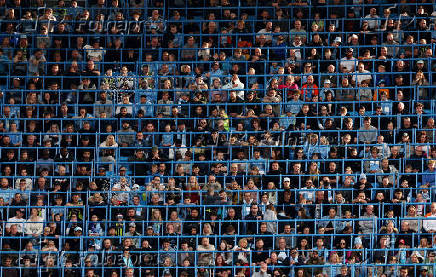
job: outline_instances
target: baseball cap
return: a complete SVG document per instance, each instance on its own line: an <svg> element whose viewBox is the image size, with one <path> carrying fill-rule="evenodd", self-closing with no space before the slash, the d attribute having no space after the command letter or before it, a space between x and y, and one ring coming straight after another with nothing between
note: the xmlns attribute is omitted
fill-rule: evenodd
<svg viewBox="0 0 436 277"><path fill-rule="evenodd" d="M75 232L82 231L82 228L78 226L77 227L76 226L74 230Z"/></svg>
<svg viewBox="0 0 436 277"><path fill-rule="evenodd" d="M136 229L136 224L135 223L131 223L130 222L129 227L135 227Z"/></svg>
<svg viewBox="0 0 436 277"><path fill-rule="evenodd" d="M334 42L338 43L342 43L342 41L341 37L336 37L334 40Z"/></svg>
<svg viewBox="0 0 436 277"><path fill-rule="evenodd" d="M360 177L359 180L366 179L367 179L367 177L363 172L361 175L360 173Z"/></svg>
<svg viewBox="0 0 436 277"><path fill-rule="evenodd" d="M399 244L405 244L405 240L404 239L400 239L399 242Z"/></svg>
<svg viewBox="0 0 436 277"><path fill-rule="evenodd" d="M362 245L362 239L360 237L356 237L354 240L354 243L355 245L358 244Z"/></svg>
<svg viewBox="0 0 436 277"><path fill-rule="evenodd" d="M283 180L283 181L287 182L285 181L290 181L290 178L289 177L285 177Z"/></svg>
<svg viewBox="0 0 436 277"><path fill-rule="evenodd" d="M324 84L330 84L332 82L328 79L327 78L324 82Z"/></svg>
<svg viewBox="0 0 436 277"><path fill-rule="evenodd" d="M419 60L418 59L417 64L424 64L424 61L423 60Z"/></svg>

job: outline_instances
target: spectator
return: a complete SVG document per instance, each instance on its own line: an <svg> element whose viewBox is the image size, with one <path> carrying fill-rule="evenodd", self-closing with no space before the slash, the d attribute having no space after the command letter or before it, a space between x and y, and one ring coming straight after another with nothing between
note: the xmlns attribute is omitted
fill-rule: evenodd
<svg viewBox="0 0 436 277"><path fill-rule="evenodd" d="M434 241L430 237L433 213L430 202L434 197L434 113L432 98L435 66L431 41L435 36L432 5L402 3L393 8L376 6L376 1L350 1L351 9L339 1L272 1L273 12L261 9L258 19L253 17L256 1L243 0L237 8L232 1L174 0L129 1L128 6L118 0L97 0L84 9L74 0L68 5L42 1L0 0L1 31L5 34L0 41L0 155L0 221L4 222L0 251L11 253L2 257L2 275L81 276L219 276L309 276L387 275L431 275ZM103 22L108 19L107 33Z"/></svg>
<svg viewBox="0 0 436 277"><path fill-rule="evenodd" d="M44 222L44 218L38 215L38 210L34 208L32 210L31 208L31 213L29 218L24 225L24 233L27 235L36 237L42 234L43 230Z"/></svg>
<svg viewBox="0 0 436 277"><path fill-rule="evenodd" d="M343 73L347 73L354 72L356 68L357 64L357 59L353 56L353 52L354 52L353 48L348 48L346 51L346 56L342 58L340 64L342 74Z"/></svg>
<svg viewBox="0 0 436 277"><path fill-rule="evenodd" d="M436 176L435 171L436 161L434 160L430 160L427 165L428 167L429 168L425 171L424 172L422 179L422 183L428 185L426 186L433 187L435 184L435 180Z"/></svg>
<svg viewBox="0 0 436 277"><path fill-rule="evenodd" d="M365 117L364 122L364 126L363 126L359 129L360 131L359 136L359 142L365 143L367 144L374 143L377 139L377 128L371 125L371 118L369 117Z"/></svg>
<svg viewBox="0 0 436 277"><path fill-rule="evenodd" d="M422 225L423 223L423 230L430 234L436 232L436 223L435 219L431 219L435 217L436 217L436 203L432 203L430 207L430 212L424 216L428 219L424 219Z"/></svg>

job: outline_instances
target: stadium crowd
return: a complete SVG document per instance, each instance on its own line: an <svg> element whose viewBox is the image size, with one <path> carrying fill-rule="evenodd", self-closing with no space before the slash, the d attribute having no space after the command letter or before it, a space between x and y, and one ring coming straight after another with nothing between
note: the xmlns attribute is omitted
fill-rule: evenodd
<svg viewBox="0 0 436 277"><path fill-rule="evenodd" d="M432 1L312 0L239 0L92 0L88 1L0 0L0 113L0 219L1 276L166 276L238 277L351 276L434 276L436 248L436 184L435 106L436 64L433 51L436 38L436 13Z"/></svg>

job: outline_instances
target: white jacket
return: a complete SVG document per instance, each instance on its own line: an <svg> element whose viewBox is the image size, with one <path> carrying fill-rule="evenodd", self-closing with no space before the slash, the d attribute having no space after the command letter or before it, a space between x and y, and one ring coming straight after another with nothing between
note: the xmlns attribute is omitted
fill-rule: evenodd
<svg viewBox="0 0 436 277"><path fill-rule="evenodd" d="M223 86L222 89L223 90L228 90L227 93L228 96L231 90L235 90L238 97L243 100L244 98L244 91L245 85L238 79L234 81L231 81Z"/></svg>
<svg viewBox="0 0 436 277"><path fill-rule="evenodd" d="M37 217L34 221L30 217L24 224L24 231L26 235L41 235L43 231L44 225L44 220L42 217L38 216Z"/></svg>

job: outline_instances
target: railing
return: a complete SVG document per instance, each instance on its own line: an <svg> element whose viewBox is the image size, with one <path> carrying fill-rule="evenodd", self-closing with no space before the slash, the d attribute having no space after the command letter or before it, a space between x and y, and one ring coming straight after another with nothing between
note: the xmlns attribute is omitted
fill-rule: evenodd
<svg viewBox="0 0 436 277"><path fill-rule="evenodd" d="M102 74L91 78L98 89L72 91L67 85L72 78L63 74L57 77L48 76L51 68L56 63L66 72L71 62L45 62L39 71L43 86L38 92L39 102L46 91L51 96L50 104L26 104L26 97L30 90L27 83L33 76L27 68L19 72L16 67L27 66L29 61L15 63L3 57L0 63L0 80L2 91L0 109L11 108L16 117L0 119L7 129L0 136L14 138L17 144L1 148L2 179L13 184L0 189L0 239L2 264L0 276L92 276L92 272L102 276L170 276L217 276L248 276L264 268L256 259L264 254L272 260L277 253L281 261L267 265L273 276L287 276L316 275L335 276L344 268L353 276L376 276L380 267L394 275L419 276L423 268L436 275L435 263L429 258L420 263L404 257L412 253L427 256L435 250L434 237L423 225L436 219L424 216L431 212L431 201L436 201L435 173L427 170L428 161L435 158L435 129L418 120L410 130L410 141L401 141L404 118L419 119L414 112L417 102L423 103L427 118L436 115L433 65L436 59L419 51L426 49L436 50L431 32L416 30L421 19L431 19L424 15L405 16L401 9L409 8L412 14L422 5L430 14L436 7L434 3L354 4L315 6L281 1L278 5L290 18L280 20L274 17L276 8L261 1L230 1L229 6L212 6L208 0L186 1L145 1L141 7L135 7L132 1L119 1L126 19L95 21L96 14L113 12L109 7L95 8L91 1L78 1L90 12L92 20L84 22L63 17L63 11L54 8L55 15L73 31L66 36L49 32L48 38L69 39L63 47L42 49L47 57L57 52L68 57L74 45L70 41L81 36L89 44L97 34L77 33L76 27L89 27L93 32L101 22L100 38L103 50L110 51L109 43L122 34L111 35L109 31L115 24L124 31L123 39L139 38L136 49L120 48L121 61L111 61L106 53L95 65ZM398 75L394 67L399 60L408 64L402 74L406 82L404 86L387 85L391 101L360 101L362 88L353 86L356 101L312 102L289 102L287 89L279 90L283 97L280 103L211 103L210 89L204 104L176 103L181 93L192 92L187 86L195 81L195 75L181 76L176 71L184 65L194 67L208 65L212 61L202 61L198 54L206 38L217 41L210 50L211 56L224 52L230 57L220 63L222 72L211 77L202 76L209 85L215 77L228 84L230 64L236 63L247 73L252 61L234 61L231 57L238 48L248 55L256 48L257 33L253 31L241 33L207 33L202 27L212 22L221 27L245 17L244 24L254 31L264 9L274 18L268 20L285 28L279 32L267 33L273 37L274 44L260 48L267 60L256 62L259 70L254 75L240 74L246 87L238 91L240 98L254 90L262 99L273 79L284 79L291 74L302 85L310 74L322 90L326 62L336 66L332 91L337 92L342 77L358 78L362 73L337 73L346 49L353 48L357 59L370 46L377 52L385 46L395 55L385 61L374 57L356 60L365 64L372 79L369 89L378 95L380 79ZM218 120L227 120L229 125L217 131L227 141L234 135L246 138L270 130L278 145L186 145L163 146L159 137L169 133L152 131L150 143L143 147L134 146L107 148L99 145L109 133L119 142L123 135L134 135L150 121L158 131L170 120L173 126L189 124L188 130L170 132L173 136L182 135L193 143L198 135L209 135L209 132L194 132L200 118L206 119L214 131ZM327 117L339 122L346 118L338 113L340 107L346 106L356 126L367 115L378 121L377 136L387 131L379 126L383 119L395 122L392 141L383 146L375 142L359 143L362 130L324 130L319 123L325 116L297 116L287 114L291 106L306 103L317 109L324 105L334 105L334 111ZM326 26L332 18L325 18L333 12L345 13L355 11L356 19L342 18L333 21L339 28L333 32L319 31L324 43L330 45L339 36L343 44L333 48L335 55L333 60L313 59L308 52L314 50L323 58L327 47L305 45L297 48L291 45L293 22L301 11L308 44L316 32L309 31L315 14L319 11ZM120 66L127 66L132 83L130 105L118 104L118 91L127 91L118 87L109 90L111 105L86 104L78 97L84 91L96 100L104 79L117 80ZM366 19L366 10L375 7L380 16L387 7L396 15L374 19L381 23L389 19L401 22L402 26L393 30L398 45L381 45L387 31L381 26L369 32L350 31L345 26L353 19L360 27ZM366 172L365 164L382 158L372 158L364 151L368 147L383 147L380 156L387 157L386 149L394 147L406 154L420 147L426 149L423 157L390 158L389 163L396 163L398 173ZM1 29L11 23L23 32L9 36L16 42L25 34L28 41L27 58L35 51L42 21L12 21L2 18ZM263 130L258 132L250 126L252 120L228 113L236 106L240 106L243 117L250 107L259 106L262 110L270 104L283 116L261 117ZM138 149L148 153L157 148L166 154L183 148L192 150L192 159L134 160L128 159ZM159 47L153 50L154 62L146 62L150 42L161 41L171 24L178 24L180 34L178 48ZM262 213L273 206L278 212L276 220L246 218L252 206L243 200L246 193L255 198ZM287 67L290 49L300 51L295 65L300 69L309 61L313 70L308 73L275 74L279 67ZM195 56L184 61L161 61L164 51L182 57L184 41L192 35L199 46L192 47ZM22 209L26 217L36 210L43 220L34 234L27 229L29 222L14 224L12 218ZM209 197L207 174L218 165L222 168L216 177L221 185L221 203ZM407 104L405 114L371 115L378 105L396 105L400 102ZM75 117L81 108L90 110L109 106L113 111L107 118ZM357 148L359 156L328 157L326 152L313 156L322 147L330 149ZM238 262L239 248L220 249L222 240L234 245L248 238L248 259ZM416 75L414 67L420 59L424 61L428 86L411 85ZM79 140L83 135L96 142L90 148L58 143L67 135ZM338 254L341 259L325 264L301 263L291 251L295 251L307 262L315 251L327 261ZM415 221L416 232L410 234L382 231L391 221L398 231L404 231L402 222ZM42 149L58 155L67 146L72 161L47 160L41 153ZM195 177L201 187L190 190L184 188L192 174L190 168L198 165L205 172ZM127 119L135 130L125 134L107 132L103 125L110 124L117 129ZM159 111L172 106L184 111L181 118L159 117ZM130 33L132 11L141 11L140 34ZM199 248L207 230L206 222L214 226L208 242L214 247L204 252ZM308 145L307 137L314 134L330 138L329 145ZM18 157L27 151L34 160L8 162L5 157L10 149ZM215 261L203 264L204 254L210 254L212 261L218 256L229 256L230 264L219 266ZM356 183L363 177L367 178L371 187L365 189L365 200L357 200L360 190ZM246 152L245 160L217 160L220 151L231 157L240 150ZM155 32L149 27L157 22L148 18L154 10L158 10L163 28ZM177 181L175 187L154 190L149 182L158 174L160 186ZM211 11L219 18L227 10L236 15L230 20L205 20ZM138 166L152 167L163 163L166 169L155 174L137 170ZM122 119L115 116L123 105L132 109L132 118ZM157 101L163 91L168 91L174 103L160 105ZM46 8L14 7L18 14L28 10L39 16ZM355 134L358 143L343 144L341 138L346 133ZM304 124L317 119L315 128L295 128L295 119ZM93 229L92 215L97 215L102 228L96 237ZM78 49L84 60L78 62L80 71L86 66L88 50ZM122 177L126 178L130 191L115 190ZM68 105L69 113L65 118L51 118L62 114L57 110L63 104ZM104 239L121 247L111 251L103 250ZM134 221L127 217L128 209L140 210L140 216ZM419 132L431 133L432 141L420 143ZM322 170L319 174L306 173L312 161ZM36 145L18 144L30 135L36 136ZM138 56L133 63L122 57L130 49ZM153 79L154 87L142 87L138 81L145 78ZM400 89L410 91L403 102L394 96ZM60 89L50 90L47 84L59 77ZM217 104L229 117L211 115ZM381 61L388 66L387 73L374 72ZM363 211L370 205L375 205L374 217L368 217ZM25 130L33 122L42 122L35 133ZM181 229L171 234L165 226L179 223ZM59 141L51 145L46 143L45 136L59 136ZM274 176L269 170L276 161L282 172ZM315 187L305 185L306 178L319 177ZM263 223L276 232L263 234L258 230ZM228 172L234 163L242 167L234 177ZM418 209L418 217L408 217L408 210L412 205ZM404 200L389 202L399 190L405 195ZM177 176L178 166L186 166L188 176ZM171 89L163 89L159 85L165 78L171 81ZM256 243L262 239L270 244L257 252ZM170 66L170 73L164 76L158 72L164 64ZM231 209L237 210L237 220L225 219ZM57 122L60 128L53 132L47 132L50 122ZM188 206L182 201L196 194L196 203ZM415 37L416 44L407 44L405 37L412 32ZM192 114L198 105L206 112L198 118ZM29 118L21 117L27 106L35 110ZM79 132L85 121L91 124L91 132ZM380 192L387 196L382 202L370 201ZM294 175L292 166L300 162L303 172ZM281 34L287 43L278 47L274 40ZM91 153L91 158L83 162L80 156L85 149ZM253 165L264 169L256 176L248 169ZM182 253L192 257L189 265L182 265ZM326 170L330 162L337 164L337 174ZM393 186L382 186L380 180L387 175ZM113 150L112 160L104 159L102 151ZM152 108L144 118L138 117L138 110ZM19 124L19 132L9 132L11 122ZM226 224L236 225L235 235L226 231ZM348 42L353 34L359 35L359 45ZM379 40L376 46L368 45L366 41L374 36ZM288 247L281 250L277 244L283 236ZM143 77L142 68L146 64L153 73ZM114 77L102 76L108 68L114 68ZM257 189L249 189L249 177L256 180ZM163 218L156 221L152 212L158 208ZM228 100L232 90L220 87L222 93ZM251 47L239 47L236 42L242 38ZM198 209L199 218L186 216L193 209ZM169 216L175 210L181 219L173 222ZM13 89L13 78L20 78L20 88ZM364 116L356 113L361 105L368 109ZM182 12L182 20L176 20L172 17L175 11ZM187 26L199 28L198 32L188 35ZM328 218L331 207L336 208L337 217ZM21 98L21 103L8 104L11 97ZM19 47L3 49L7 57ZM106 181L104 191L92 183ZM263 151L261 160L253 158L256 150ZM74 125L72 133L63 131L70 122ZM318 238L324 238L324 250L317 246ZM146 95L149 102L140 105L141 95ZM352 172L345 171L350 162L356 165ZM22 178L27 189L16 189ZM347 203L335 203L341 193ZM136 233L129 233L130 223L135 223ZM361 225L372 231L367 234L360 233ZM292 178L291 190L284 181L286 177ZM346 248L338 247L336 241L345 240ZM135 246L125 252L128 241L133 241ZM308 242L307 248L297 249L303 240ZM330 225L334 227L329 235L322 232ZM61 165L66 168L66 175L57 172ZM244 128L234 128L240 120L244 121ZM299 158L295 156L300 148L306 154ZM34 251L26 249L27 242L33 243ZM85 78L79 74L75 81L77 85ZM409 163L413 163L413 172L405 171ZM24 235L9 230L23 228ZM70 183L59 191L59 182ZM406 249L399 241L408 238ZM7 264L8 257L13 257L15 264ZM429 37L432 41L420 42L422 37ZM339 184L327 184L324 177ZM198 232L194 236L191 231L193 224ZM169 255L173 263L163 263ZM341 232L348 224L349 234ZM425 237L430 244L421 247ZM198 160L203 151L206 161ZM260 85L252 89L253 79ZM191 248L181 249L186 241ZM273 159L277 149L282 155ZM280 128L271 128L278 120ZM40 174L48 166L48 175ZM58 198L64 198L61 204L55 204ZM120 167L127 167L125 177ZM142 247L146 240L152 247ZM288 224L291 232L283 233ZM65 14L74 13L68 7ZM222 43L227 37L232 43ZM428 188L424 180L432 182ZM262 201L265 193L269 201ZM417 195L424 196L421 203ZM54 247L46 247L53 241Z"/></svg>
<svg viewBox="0 0 436 277"><path fill-rule="evenodd" d="M409 238L409 248L419 247L420 238L434 238L425 227L425 221L435 221L433 216L409 216L387 217L381 213L382 208L389 205L385 203L370 203L362 206L365 207L370 205L376 208L377 214L368 215L359 209L363 204L343 204L342 210L349 211L354 208L358 211L356 217L336 216L331 218L327 215L329 209L334 209L336 204L316 204L318 209L327 209L316 218L290 218L286 216L280 216L277 220L242 218L244 219L225 219L219 218L222 214L218 213L218 219L208 218L214 209L227 211L231 209L243 208L243 205L176 205L172 206L164 205L142 205L141 209L149 212L142 217L133 217L125 216L129 209L139 209L138 206L111 206L105 214L97 213L95 206L43 206L17 206L9 209L22 209L24 213L36 208L41 213L47 213L47 220L43 221L25 221L21 222L4 220L1 225L3 232L2 242L10 240L11 235L7 236L12 225L18 226L20 233L15 236L25 243L32 237L36 240L55 239L58 243L57 247L61 247L64 241L78 236L73 232L76 227L81 228L80 241L86 241L94 239L102 241L108 238L115 239L120 243L127 239L149 239L157 235L155 247L160 250L162 246L162 241L171 238L177 241L193 239L198 240L206 236L214 240L211 242L217 249L220 243L220 238L233 240L236 244L240 239L249 237L260 238L270 237L272 244L266 248L275 250L279 239L283 237L291 240L292 244L286 246L290 248L299 247L297 243L301 239L308 239L308 249L316 247L316 238L322 236L330 239L323 245L328 248L328 252L333 252L337 243L334 239L341 238L369 238L364 244L366 248L381 249L378 240L385 235L391 238L391 244L389 248L394 250L400 238ZM169 214L162 220L153 219L151 213L148 209L164 209L169 212L185 209L196 209L200 211L198 219L188 217L171 220ZM57 229L53 229L48 234L44 231L35 235L24 232L30 223L41 223L48 227L53 224L57 225ZM423 213L430 213L430 203L417 202L403 203L397 205L404 209L416 205L423 206ZM109 218L108 220L96 221L85 220L85 216L91 218L91 214ZM401 223L406 221L418 223L412 229L404 230ZM233 235L223 228L229 225L235 225L239 227ZM66 210L59 219L54 215L48 214L52 210ZM268 230L273 227L277 234L270 231L261 231L260 226L268 224ZM212 225L213 229L211 234L206 234L205 223ZM394 230L388 232L384 230L389 222L393 222ZM75 214L80 215L78 219L72 221L69 210L73 210ZM180 225L175 231L169 233L168 225ZM332 223L333 229L324 234L327 223ZM343 233L345 227L355 229L357 232ZM110 228L120 229L120 234L111 234ZM135 233L130 232L129 228L131 223L135 223ZM371 228L371 232L363 232L363 227L358 226L366 222L371 224L365 224L365 231ZM289 225L291 229L290 233L284 232L284 228ZM198 230L196 234L191 233L192 225ZM95 234L95 224L99 228L97 238ZM309 228L311 233L302 232L305 227ZM357 241L349 244L349 248L353 248ZM153 233L147 233L148 228L153 228ZM124 217L118 219L118 214L122 214ZM430 245L423 248L433 249ZM400 232L410 230L414 232ZM58 232L55 237L54 231ZM99 206L104 210L104 206ZM377 213L381 214L380 218Z"/></svg>
<svg viewBox="0 0 436 277"><path fill-rule="evenodd" d="M6 267L10 269L25 273L36 271L38 270L38 276L44 276L48 272L58 274L58 276L69 276L72 274L80 274L83 276L89 272L102 272L102 276L113 276L116 274L138 274L133 276L149 276L152 274L155 276L166 276L163 274L182 274L182 276L189 273L204 274L217 274L226 271L236 276L238 274L251 274L260 271L261 265L252 266L244 265L212 267L214 266L178 266L170 267L162 265L154 266L140 266L124 267L112 265L104 266L86 266L84 262L81 267L77 267L75 263L73 267L68 267L55 266L45 269L37 270L40 268L35 266L21 267ZM386 268L392 272L400 272L405 269L405 274L412 274L418 277L423 268L426 268L426 272L435 274L434 263L393 263L383 262L375 264L367 263L363 263L341 264L343 263L319 265L321 264L310 265L300 264L291 266L283 265L281 260L278 265L271 266L276 274L280 274L289 273L292 277L305 272L309 272L310 276L320 276L323 272L328 276L336 276L332 274L340 273L342 268L346 268L348 272L352 272L350 276L378 276L379 272ZM135 261L148 255L152 256L152 254L141 255L135 251L131 251L130 255ZM111 254L116 256L118 260L122 260L122 253ZM92 251L88 256L92 256ZM210 254L215 252L206 252Z"/></svg>
<svg viewBox="0 0 436 277"><path fill-rule="evenodd" d="M170 257L174 265L173 270L177 272L191 268L197 270L202 268L211 271L217 271L223 268L227 268L236 272L241 268L253 270L258 270L261 263L255 261L255 256L265 252L270 256L274 253L279 254L280 263L267 265L269 269L293 270L297 271L301 269L338 270L345 265L357 276L357 269L363 270L363 276L375 276L375 273L368 270L380 267L391 267L396 268L412 267L416 271L418 267L433 266L433 263L425 261L423 263L403 262L402 254L397 261L392 262L389 257L398 253L414 252L415 253L433 251L434 247L397 247L394 238L398 235L374 233L367 236L355 234L344 235L328 234L323 234L323 238L329 241L331 245L325 245L326 248L303 249L293 248L280 249L277 244L278 238L293 238L296 242L300 239L310 240L313 244L319 234L312 235L302 234L250 235L251 241L249 245L243 249L238 249L237 246L224 249L218 248L223 240L227 240L229 245L236 245L248 236L234 235L217 236L213 235L207 236L214 247L204 251L174 248L175 244L179 246L185 243L190 242L200 245L204 235L192 236L188 235L180 236L161 235L157 241L155 236L112 236L102 237L102 239L109 239L114 242L122 243L122 241L139 239L153 242L153 249L129 248L128 253L124 250L100 250L84 247L90 245L96 246L94 236L46 236L45 239L56 240L60 243L76 239L84 255L78 256L80 252L71 250L55 251L49 249L45 250L39 250L36 256L35 252L17 251L2 251L1 255L16 256L20 260L27 258L32 259L32 265L19 268L22 270L46 265L45 258L49 257L55 260L53 267L63 270L68 270L64 264L68 256L72 259L73 265L83 272L93 269L97 270L116 269L126 270L131 267L140 274L143 269L152 269L151 265L141 263L145 256L152 257L157 261L163 261L166 257ZM225 256L229 255L235 264L235 258L241 250L247 254L247 264L224 265L223 267L212 266L214 262L210 264L199 263L206 253L212 255L211 262L218 255ZM293 264L284 264L289 261L290 257L296 257L292 252L296 252L307 261L316 251L320 257L327 258L335 254L342 254L336 264L317 264L313 265L297 263ZM343 239L352 241L357 237L363 237L359 240L354 241L355 245L367 242L370 246L364 248L342 249L333 247L334 238L339 236ZM272 239L272 246L263 250L258 250L250 246L260 239ZM384 248L376 246L380 237L391 237L391 242ZM181 266L181 253L187 254L192 262L187 266ZM419 233L411 235L411 241L419 241L423 236L427 238L428 234ZM131 257L132 265L127 267L122 266L123 257ZM168 266L158 263L153 269L168 269ZM350 263L354 252L358 254L359 260ZM165 241L170 241L170 248L162 248ZM99 255L102 259L94 260L91 255ZM88 244L87 241L94 241L92 244ZM377 256L379 251L384 255ZM91 265L85 262L91 260ZM110 258L113 263L108 262ZM283 254L288 259L284 259ZM13 268L17 266L9 266Z"/></svg>

